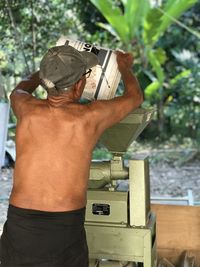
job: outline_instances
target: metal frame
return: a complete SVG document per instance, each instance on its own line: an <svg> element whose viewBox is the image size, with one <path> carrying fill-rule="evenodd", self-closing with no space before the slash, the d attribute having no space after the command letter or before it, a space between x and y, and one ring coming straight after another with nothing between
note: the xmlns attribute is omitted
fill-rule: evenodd
<svg viewBox="0 0 200 267"><path fill-rule="evenodd" d="M89 248L89 259L105 259L123 261L138 262L142 262L144 267L155 267L157 263L156 250L156 219L155 215L151 213L151 218L148 226L143 228L139 227L127 227L107 226L86 224L85 227L87 236L87 240Z"/></svg>
<svg viewBox="0 0 200 267"><path fill-rule="evenodd" d="M119 261L124 261L142 263L144 267L155 267L157 263L156 246L156 217L150 210L150 199L149 176L148 159L129 160L129 198L124 191L120 196L120 192L112 192L101 190L92 190L88 192L88 202L86 210L86 219L85 226L89 251L89 258L95 260L105 259ZM111 212L108 216L94 215L92 212L92 203L100 203L109 204L111 207ZM109 266L109 261L106 265ZM92 267L92 263L89 265Z"/></svg>

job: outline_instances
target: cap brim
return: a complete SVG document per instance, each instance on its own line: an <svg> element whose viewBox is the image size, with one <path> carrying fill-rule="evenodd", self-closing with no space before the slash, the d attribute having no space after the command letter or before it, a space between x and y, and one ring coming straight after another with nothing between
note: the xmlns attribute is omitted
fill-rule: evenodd
<svg viewBox="0 0 200 267"><path fill-rule="evenodd" d="M85 51L79 51L80 53L83 57L86 63L87 70L88 69L89 69L99 64L99 62L98 58L94 53Z"/></svg>

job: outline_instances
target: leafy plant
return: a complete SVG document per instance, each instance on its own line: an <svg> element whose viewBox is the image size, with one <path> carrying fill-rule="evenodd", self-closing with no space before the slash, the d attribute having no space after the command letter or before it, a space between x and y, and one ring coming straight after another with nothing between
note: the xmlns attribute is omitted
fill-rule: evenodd
<svg viewBox="0 0 200 267"><path fill-rule="evenodd" d="M161 48L155 51L154 47L156 43L170 25L188 9L198 1L196 0L169 0L164 4L162 8L158 7L152 8L149 0L121 0L122 8L114 1L110 0L90 0L97 7L110 24L101 23L100 26L103 27L119 38L125 48L131 48L130 45L134 44L134 39L144 45L144 51L156 75L150 88L147 87L147 96L153 92L153 93L161 87L164 81L165 76L161 65L166 61L165 52ZM149 89L153 87L153 91Z"/></svg>
<svg viewBox="0 0 200 267"><path fill-rule="evenodd" d="M166 68L165 66L168 60L166 51L161 45L160 41L171 25L175 22L184 27L186 27L179 21L177 21L181 15L195 4L198 0L170 0L162 1L160 6L158 5L152 5L152 1L148 0L141 1L135 0L123 0L119 1L105 0L91 0L91 1L105 17L109 24L98 23L99 26L103 27L120 40L122 48L134 51L141 60L141 66L138 71L143 72L142 78L145 74L148 79L148 83L145 82L145 86L144 88L146 101L156 103L157 107L158 123L160 133L163 133L164 127L164 105L170 103L174 97L168 95L169 91L168 88L191 75L190 67L181 69L177 67L177 71L173 76L169 77L166 73ZM200 38L200 34L187 27L197 38Z"/></svg>

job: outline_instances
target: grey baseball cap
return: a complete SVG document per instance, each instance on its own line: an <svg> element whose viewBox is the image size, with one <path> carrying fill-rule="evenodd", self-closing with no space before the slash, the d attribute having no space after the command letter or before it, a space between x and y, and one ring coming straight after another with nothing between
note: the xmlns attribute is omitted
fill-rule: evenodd
<svg viewBox="0 0 200 267"><path fill-rule="evenodd" d="M61 46L57 46L50 48L41 61L40 66L40 78L43 84L47 90L52 88L56 88L58 90L62 90L73 85L82 77L86 70L91 68L98 64L98 57L94 53L90 52L83 51L79 51L71 46L67 45L63 45Z"/></svg>

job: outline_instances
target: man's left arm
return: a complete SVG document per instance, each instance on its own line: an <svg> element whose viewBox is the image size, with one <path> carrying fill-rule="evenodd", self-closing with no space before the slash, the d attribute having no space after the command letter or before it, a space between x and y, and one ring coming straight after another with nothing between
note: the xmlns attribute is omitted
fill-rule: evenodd
<svg viewBox="0 0 200 267"><path fill-rule="evenodd" d="M37 71L21 81L15 88L12 92L10 96L11 104L12 107L14 112L17 117L20 115L21 110L23 110L22 105L23 107L23 104L33 98L32 94L39 85L40 84L39 71Z"/></svg>
<svg viewBox="0 0 200 267"><path fill-rule="evenodd" d="M39 85L40 84L39 71L36 72L30 75L26 78L21 81L15 88L12 93L13 93L17 90L19 90L19 89L29 93L30 94L32 94Z"/></svg>

